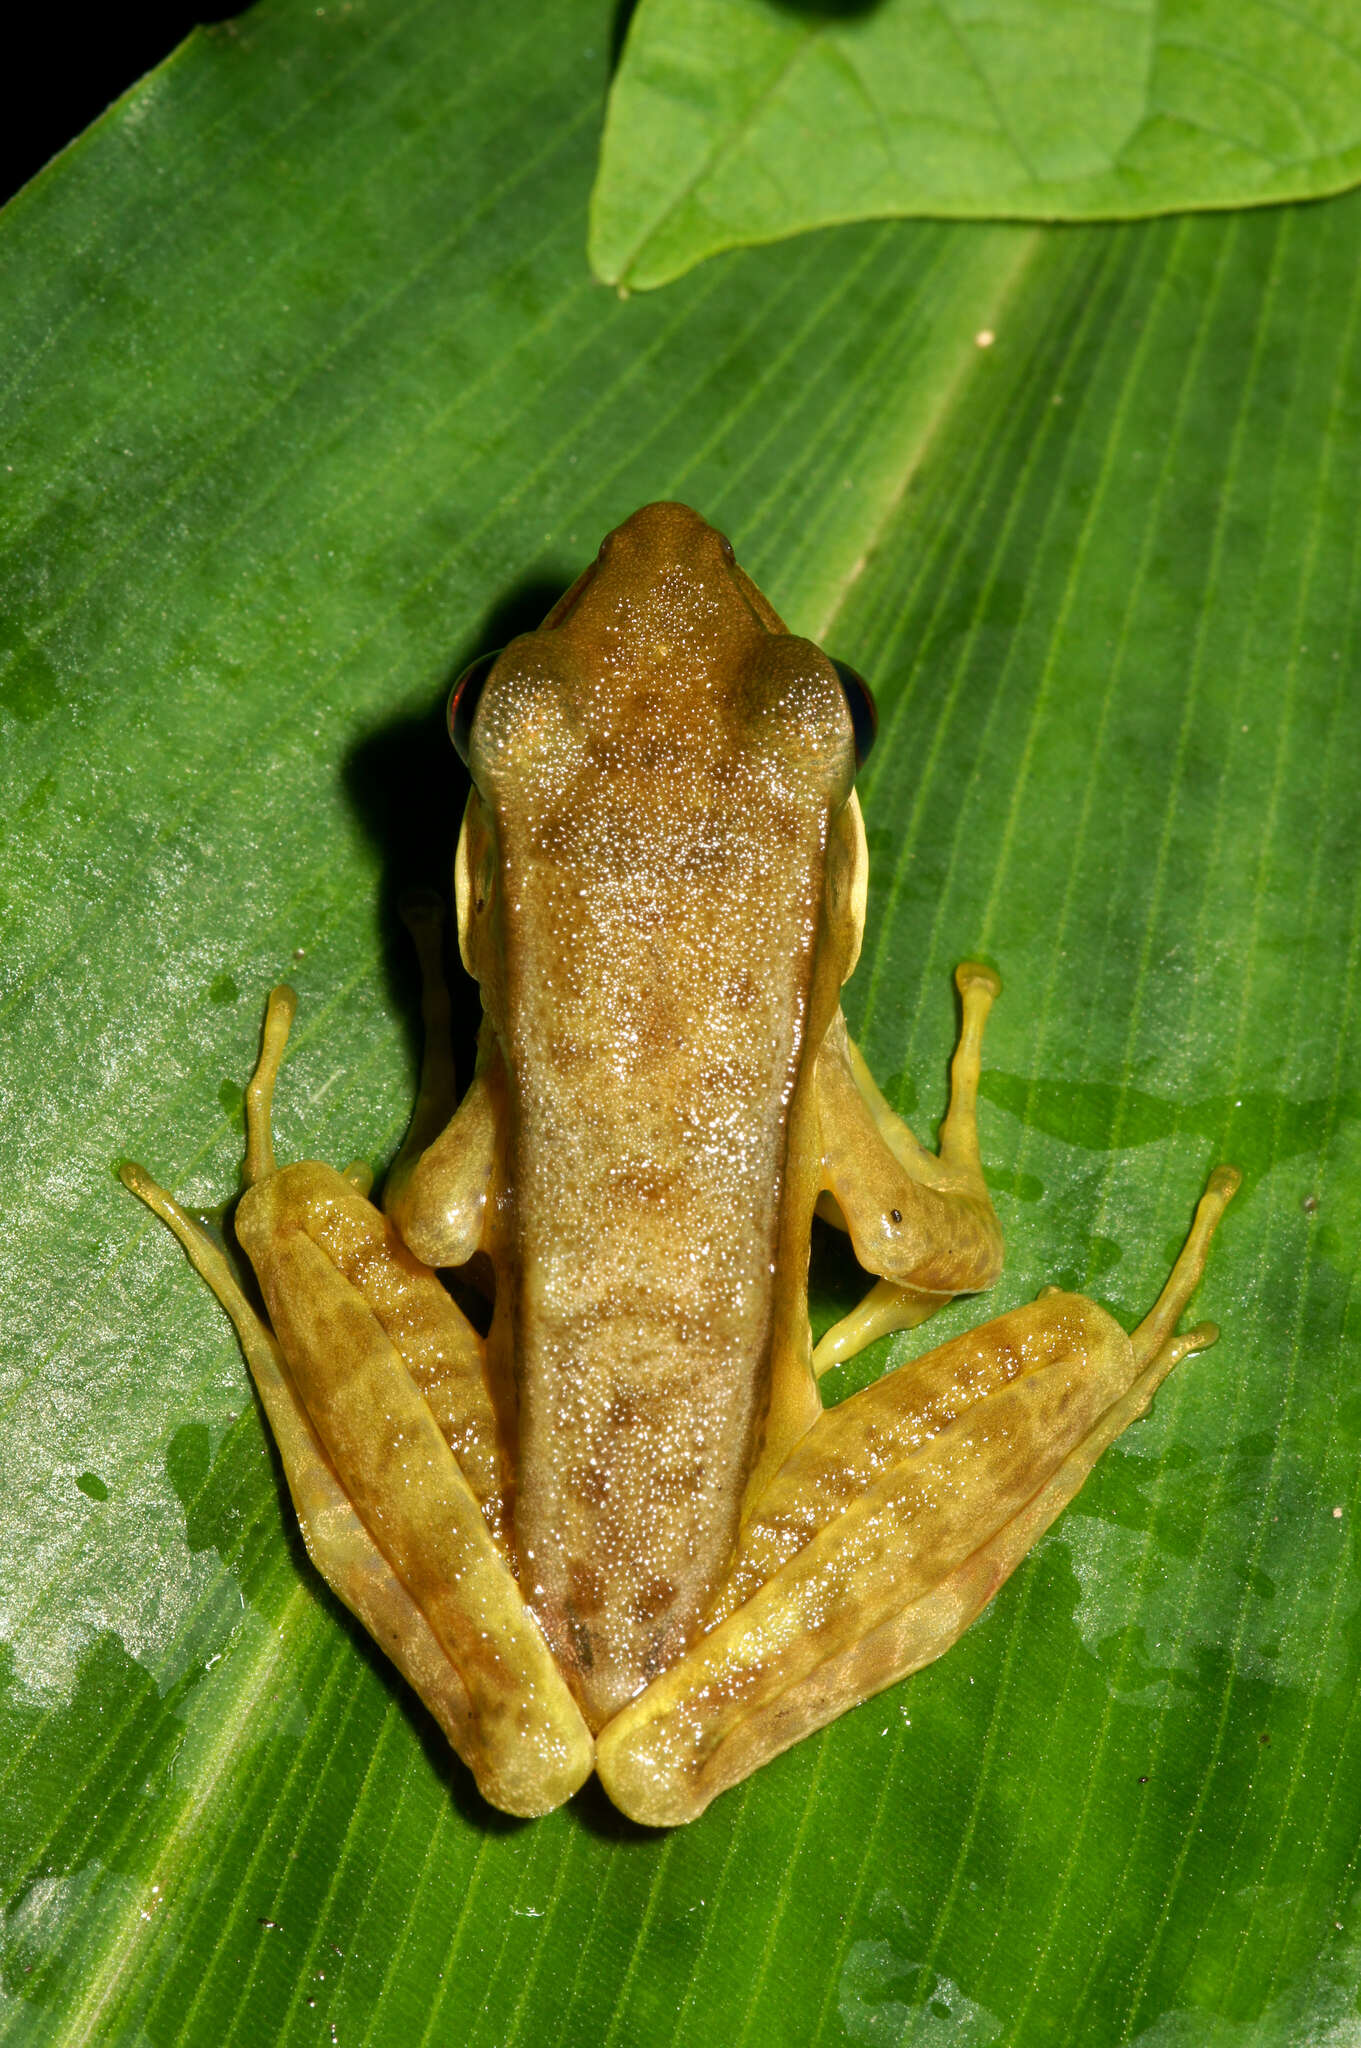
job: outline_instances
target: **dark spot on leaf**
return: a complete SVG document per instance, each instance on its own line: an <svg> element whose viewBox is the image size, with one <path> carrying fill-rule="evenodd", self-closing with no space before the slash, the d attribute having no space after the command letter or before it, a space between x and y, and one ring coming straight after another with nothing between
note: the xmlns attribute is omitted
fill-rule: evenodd
<svg viewBox="0 0 1361 2048"><path fill-rule="evenodd" d="M51 659L29 634L21 620L11 611L0 623L0 655L13 656L5 666L3 684L0 688L0 705L10 717L22 724L33 724L45 717L60 701L57 671Z"/></svg>
<svg viewBox="0 0 1361 2048"><path fill-rule="evenodd" d="M1112 1239L1098 1235L1089 1239L1087 1246L1087 1271L1089 1280L1108 1272L1121 1262L1124 1255L1123 1249L1119 1243Z"/></svg>
<svg viewBox="0 0 1361 2048"><path fill-rule="evenodd" d="M1151 1143L1176 1134L1193 1133L1206 1139L1250 1174L1262 1172L1277 1159L1318 1151L1335 1116L1361 1119L1361 1093L1343 1091L1335 1101L1324 1095L1302 1100L1264 1090L1226 1093L1185 1103L1109 1082L1077 1082L1000 1073L985 1067L979 1086L980 1094L1034 1127L1065 1142L1096 1152Z"/></svg>

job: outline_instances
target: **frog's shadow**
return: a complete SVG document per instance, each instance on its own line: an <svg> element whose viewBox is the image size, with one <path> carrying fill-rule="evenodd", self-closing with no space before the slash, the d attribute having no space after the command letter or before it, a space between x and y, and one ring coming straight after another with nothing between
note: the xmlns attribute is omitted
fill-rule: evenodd
<svg viewBox="0 0 1361 2048"><path fill-rule="evenodd" d="M883 0L776 0L776 4L784 11L811 19L816 23L832 24L838 21L854 20L876 11ZM609 71L612 79L619 66L630 26L638 5L638 0L616 0L610 28L609 53Z"/></svg>
<svg viewBox="0 0 1361 2048"><path fill-rule="evenodd" d="M342 769L345 793L359 823L373 843L382 863L378 917L383 972L394 1011L404 1020L414 1065L420 1054L420 993L414 950L399 913L402 897L414 889L434 889L448 909L451 905L453 861L470 778L449 741L445 708L450 684L474 658L536 628L573 578L546 562L511 588L487 610L479 628L462 647L454 646L446 677L427 710L389 720L366 733L345 758ZM447 951L456 1070L465 1080L472 1072L480 1009L477 987L463 969L452 938Z"/></svg>

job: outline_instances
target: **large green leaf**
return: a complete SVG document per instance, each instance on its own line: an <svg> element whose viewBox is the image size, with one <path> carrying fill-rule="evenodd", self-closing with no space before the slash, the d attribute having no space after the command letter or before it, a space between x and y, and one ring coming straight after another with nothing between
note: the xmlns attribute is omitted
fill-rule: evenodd
<svg viewBox="0 0 1361 2048"><path fill-rule="evenodd" d="M667 293L624 301L589 282L581 249L610 27L604 5L325 8L279 1L195 41L33 185L0 221L4 277L4 1238L0 2033L13 2042L965 2043L1191 2048L1351 2040L1358 2022L1357 1313L1351 1296L1361 1177L1354 1025L1358 944L1358 201L1102 231L873 224L716 262ZM1007 977L990 1036L983 1142L1009 1239L998 1306L1075 1279L1131 1321L1152 1296L1209 1162L1237 1157L1247 1174L1197 1303L1225 1337L1181 1370L977 1626L945 1660L787 1755L674 1837L633 1831L590 1794L533 1826L495 1818L304 1560L231 1332L170 1241L111 1177L129 1151L196 1202L228 1195L264 989L287 973L303 1003L279 1109L289 1154L388 1156L411 1094L414 1011L394 890L445 872L458 794L440 725L446 677L536 611L636 502L682 495L722 523L777 606L875 679L884 735L862 783L874 865L867 948L847 1002L873 1064L924 1130L942 1109L953 961L982 948ZM823 1312L854 1283L824 1249Z"/></svg>
<svg viewBox="0 0 1361 2048"><path fill-rule="evenodd" d="M664 283L719 250L777 239L817 226L898 215L970 218L1129 219L1178 210L1250 205L1338 192L1361 180L1361 20L1347 0L1138 0L1118 7L1077 0L677 0L640 0L612 92L592 212L591 259L602 278L643 287Z"/></svg>

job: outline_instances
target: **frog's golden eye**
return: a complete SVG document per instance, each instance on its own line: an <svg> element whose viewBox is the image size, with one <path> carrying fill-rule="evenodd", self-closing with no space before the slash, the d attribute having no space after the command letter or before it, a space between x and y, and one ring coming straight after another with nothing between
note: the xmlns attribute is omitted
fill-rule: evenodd
<svg viewBox="0 0 1361 2048"><path fill-rule="evenodd" d="M833 658L832 663L840 679L852 721L857 768L863 767L877 737L878 717L875 701L867 683L851 666Z"/></svg>
<svg viewBox="0 0 1361 2048"><path fill-rule="evenodd" d="M471 726L485 682L501 651L496 650L478 658L459 676L450 693L447 714L450 734L454 747L465 765L469 765L470 736Z"/></svg>
<svg viewBox="0 0 1361 2048"><path fill-rule="evenodd" d="M725 536L720 534L718 537L721 551L726 561L730 564L735 564L735 552L731 541Z"/></svg>

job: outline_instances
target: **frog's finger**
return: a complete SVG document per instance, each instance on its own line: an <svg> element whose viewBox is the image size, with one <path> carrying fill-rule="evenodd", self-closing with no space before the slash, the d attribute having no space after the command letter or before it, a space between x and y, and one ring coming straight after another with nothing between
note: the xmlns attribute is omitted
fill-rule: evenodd
<svg viewBox="0 0 1361 2048"><path fill-rule="evenodd" d="M1212 1324L1175 1338L1158 1315L1132 1340L1103 1309L1082 1297L1055 1292L957 1339L826 1413L754 1506L733 1566L691 1651L600 1732L597 1768L613 1800L636 1819L660 1826L691 1819L720 1791L842 1711L942 1654L969 1624L1080 1486L1105 1446L1145 1409L1154 1389L1177 1358L1215 1341ZM1163 1307L1175 1314L1198 1277L1211 1231L1233 1188L1223 1174L1211 1184Z"/></svg>

